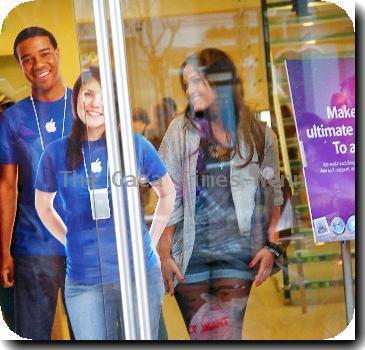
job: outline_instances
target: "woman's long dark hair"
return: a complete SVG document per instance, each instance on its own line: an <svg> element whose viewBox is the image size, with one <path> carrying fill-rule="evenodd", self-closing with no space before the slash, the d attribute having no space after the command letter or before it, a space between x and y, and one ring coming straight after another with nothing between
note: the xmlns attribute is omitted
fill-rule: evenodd
<svg viewBox="0 0 365 350"><path fill-rule="evenodd" d="M68 140L67 155L67 165L70 170L75 170L81 163L83 158L82 151L82 141L87 139L87 128L85 124L81 121L80 117L77 112L77 104L79 95L83 84L93 79L97 80L100 84L100 73L99 68L95 66L91 66L86 70L82 72L76 81L73 87L72 94L72 109L74 118L71 133ZM105 134L102 136L105 137Z"/></svg>
<svg viewBox="0 0 365 350"><path fill-rule="evenodd" d="M265 141L264 124L256 119L253 113L244 102L244 94L241 80L233 62L229 56L224 52L215 48L208 48L197 52L187 58L180 68L180 81L182 89L185 94L187 86L184 81L183 74L184 70L187 65L192 66L194 70L208 82L217 93L218 86L230 86L235 117L234 124L234 128L226 127L226 131L234 142L233 149L244 159L240 152L240 143L244 142L248 149L248 155L244 162L240 167L244 167L251 162L256 147L259 163L261 163L264 157L264 147ZM200 148L214 137L209 133L210 125L214 111L195 112L189 101L184 113L188 123L195 127L199 126L201 137ZM202 131L207 124L205 135L203 136Z"/></svg>

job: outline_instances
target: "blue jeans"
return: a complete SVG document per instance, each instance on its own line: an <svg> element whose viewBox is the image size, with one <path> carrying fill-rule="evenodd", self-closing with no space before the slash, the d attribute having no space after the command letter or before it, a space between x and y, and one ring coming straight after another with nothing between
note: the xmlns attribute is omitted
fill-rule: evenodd
<svg viewBox="0 0 365 350"><path fill-rule="evenodd" d="M70 319L74 334L76 340L124 340L123 313L122 308L120 284L116 283L89 285L77 283L66 277L65 292L66 305ZM162 303L164 290L160 266L156 265L147 272L147 283L149 299L152 339L157 340ZM137 308L135 308L135 318L138 320ZM136 296L134 293L134 301L136 304Z"/></svg>

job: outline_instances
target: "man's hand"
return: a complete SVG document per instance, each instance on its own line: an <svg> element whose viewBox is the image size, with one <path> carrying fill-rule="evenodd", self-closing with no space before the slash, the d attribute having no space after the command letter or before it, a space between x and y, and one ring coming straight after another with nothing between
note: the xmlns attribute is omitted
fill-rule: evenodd
<svg viewBox="0 0 365 350"><path fill-rule="evenodd" d="M17 205L17 194L18 172L18 167L14 164L2 164L0 167L0 281L2 286L6 288L12 287L14 284L14 276L13 278L14 265L13 258L10 253L10 249L11 245Z"/></svg>
<svg viewBox="0 0 365 350"><path fill-rule="evenodd" d="M9 254L1 257L0 275L1 283L4 288L9 288L14 286L14 262L13 257Z"/></svg>

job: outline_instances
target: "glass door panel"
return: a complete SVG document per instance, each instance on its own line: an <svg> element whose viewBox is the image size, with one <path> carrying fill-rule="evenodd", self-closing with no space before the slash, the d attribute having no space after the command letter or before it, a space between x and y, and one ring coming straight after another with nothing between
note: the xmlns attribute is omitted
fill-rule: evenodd
<svg viewBox="0 0 365 350"><path fill-rule="evenodd" d="M345 12L336 5L319 1L299 2L303 6L296 11L294 5L289 2L266 1L269 34L270 60L272 68L273 80L271 93L275 102L275 111L278 128L282 128L280 139L282 159L282 167L290 173L293 184L293 195L295 206L295 228L293 232L293 242L287 251L288 259L288 281L280 281L286 290L286 302L301 309L301 318L311 314L326 323L327 315L323 310L337 310L330 313L336 315L331 322L327 323L326 330L317 327L317 323L308 324L301 332L302 339L317 339L335 336L346 327L346 316L344 300L343 279L343 270L341 256L341 247L339 243L314 243L301 158L295 125L294 114L290 93L285 64L285 60L298 59L314 60L321 59L348 57L353 58L355 54L355 36L352 22ZM288 326L292 317L290 311L287 315ZM354 259L354 244L350 254ZM272 332L268 332L267 337L274 336Z"/></svg>

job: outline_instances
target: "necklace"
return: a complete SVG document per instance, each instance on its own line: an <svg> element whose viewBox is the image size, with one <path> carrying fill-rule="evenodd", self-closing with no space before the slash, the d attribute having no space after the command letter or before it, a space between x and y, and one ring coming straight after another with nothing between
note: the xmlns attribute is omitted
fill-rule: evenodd
<svg viewBox="0 0 365 350"><path fill-rule="evenodd" d="M40 127L39 120L33 97L34 96L30 95L30 99L32 104L33 109L37 124L38 131L41 143L42 151L44 152L45 147ZM64 105L63 115L62 132L62 139L64 136L64 127L66 114L67 98L67 88L65 84Z"/></svg>
<svg viewBox="0 0 365 350"><path fill-rule="evenodd" d="M209 148L209 154L213 156L213 157L216 161L220 162L220 164L219 166L222 171L223 169L223 167L226 162L230 159L230 149L228 149L226 153L222 155L219 155L217 147L218 146L216 142L215 142L211 144Z"/></svg>

